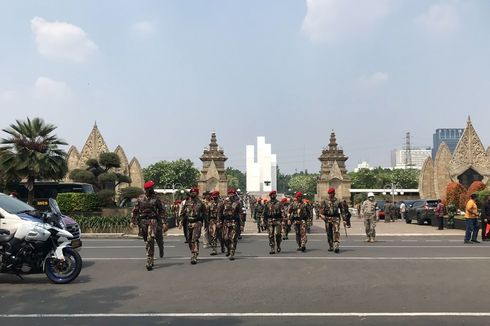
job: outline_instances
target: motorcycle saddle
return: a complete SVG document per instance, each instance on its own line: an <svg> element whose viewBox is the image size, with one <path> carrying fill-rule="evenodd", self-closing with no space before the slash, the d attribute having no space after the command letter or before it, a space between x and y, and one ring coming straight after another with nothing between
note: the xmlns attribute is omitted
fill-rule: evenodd
<svg viewBox="0 0 490 326"><path fill-rule="evenodd" d="M4 229L0 229L0 243L7 242L15 235L13 234L11 234L9 230Z"/></svg>

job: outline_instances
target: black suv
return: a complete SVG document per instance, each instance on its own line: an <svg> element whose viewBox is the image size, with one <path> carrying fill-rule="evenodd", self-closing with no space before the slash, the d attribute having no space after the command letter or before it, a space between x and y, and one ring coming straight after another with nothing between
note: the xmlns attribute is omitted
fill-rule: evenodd
<svg viewBox="0 0 490 326"><path fill-rule="evenodd" d="M413 202L412 206L407 208L407 223L411 223L415 219L419 225L423 225L426 221L429 226L431 224L431 220L435 213L435 209L439 201L435 199L421 199Z"/></svg>

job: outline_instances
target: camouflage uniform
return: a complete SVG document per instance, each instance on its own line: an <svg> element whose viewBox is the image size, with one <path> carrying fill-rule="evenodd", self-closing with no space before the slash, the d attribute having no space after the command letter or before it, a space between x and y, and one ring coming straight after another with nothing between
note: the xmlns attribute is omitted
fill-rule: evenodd
<svg viewBox="0 0 490 326"><path fill-rule="evenodd" d="M211 238L209 232L209 209L211 204L211 200L209 197L209 192L207 192L203 195L203 199L202 201L204 205L205 209L205 214L203 222L203 247L206 248L211 245Z"/></svg>
<svg viewBox="0 0 490 326"><path fill-rule="evenodd" d="M165 213L162 202L155 193L150 195L144 194L139 197L132 211L132 216L131 221L134 225L139 219L139 223L142 227L143 236L146 241L147 263L147 269L150 270L153 268L154 260L154 245L155 239L161 251L161 256L163 256L163 225L167 223Z"/></svg>
<svg viewBox="0 0 490 326"><path fill-rule="evenodd" d="M199 241L201 234L201 230L206 211L204 203L196 197L192 198L192 197L185 201L184 205L183 205L181 214L183 222L188 224L188 235L189 247L192 254L191 263L196 265L199 252Z"/></svg>
<svg viewBox="0 0 490 326"><path fill-rule="evenodd" d="M288 240L288 235L291 229L291 226L287 217L287 215L289 208L289 203L287 199L283 201L282 200L283 209L282 228L282 240Z"/></svg>
<svg viewBox="0 0 490 326"><path fill-rule="evenodd" d="M265 205L264 214L264 221L266 224L268 229L269 243L271 249L270 254L274 254L277 247L277 252L281 251L280 243L281 245L281 230L283 215L283 207L282 203L275 198L271 198Z"/></svg>
<svg viewBox="0 0 490 326"><path fill-rule="evenodd" d="M208 229L212 251L211 255L216 255L218 251L216 251L218 240L218 232L220 227L219 224L220 223L219 216L219 212L220 206L219 197L215 196L214 200L210 201L208 209L208 217L209 229Z"/></svg>
<svg viewBox="0 0 490 326"><path fill-rule="evenodd" d="M240 224L240 219L241 207L240 202L236 200L232 197L226 197L223 202L220 208L220 217L222 229L223 238L227 251L226 256L230 258L230 260L234 260L234 256L237 244L237 228Z"/></svg>
<svg viewBox="0 0 490 326"><path fill-rule="evenodd" d="M376 234L375 228L376 226L376 220L377 203L373 200L374 201L369 200L365 200L361 206L360 215L364 220L365 230L367 238L366 242L374 242Z"/></svg>
<svg viewBox="0 0 490 326"><path fill-rule="evenodd" d="M335 253L339 253L340 237L340 223L343 218L343 214L341 204L337 199L338 198L333 198L333 200L328 199L323 201L320 211L321 216L322 215L325 222L325 226L329 245L329 251L335 251Z"/></svg>
<svg viewBox="0 0 490 326"><path fill-rule="evenodd" d="M301 198L295 198L293 202L289 207L288 211L289 215L289 219L294 226L296 235L296 241L298 245L298 249L304 252L306 248L305 246L307 242L307 224L310 219L312 215L312 211L308 204L302 201Z"/></svg>
<svg viewBox="0 0 490 326"><path fill-rule="evenodd" d="M263 214L265 206L260 202L258 202L253 206L255 206L254 211L254 219L257 225L258 234L259 232L260 234L262 230L262 226L263 220L262 222L263 216Z"/></svg>

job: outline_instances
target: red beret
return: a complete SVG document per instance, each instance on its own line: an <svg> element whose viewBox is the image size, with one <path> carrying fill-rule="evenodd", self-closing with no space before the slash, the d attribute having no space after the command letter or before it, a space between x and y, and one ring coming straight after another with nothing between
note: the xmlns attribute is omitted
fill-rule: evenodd
<svg viewBox="0 0 490 326"><path fill-rule="evenodd" d="M234 188L230 188L230 190L229 188L227 192L229 196L231 194L236 194L236 190Z"/></svg>
<svg viewBox="0 0 490 326"><path fill-rule="evenodd" d="M181 200L177 200L176 199L175 204L181 204L182 201Z"/></svg>
<svg viewBox="0 0 490 326"><path fill-rule="evenodd" d="M278 194L277 193L277 192L278 191L274 190L270 192L269 195L269 196L274 195Z"/></svg>
<svg viewBox="0 0 490 326"><path fill-rule="evenodd" d="M197 193L198 194L199 193L199 189L197 187L193 187L192 189L191 187L190 193Z"/></svg>
<svg viewBox="0 0 490 326"><path fill-rule="evenodd" d="M145 190L150 188L154 187L155 184L154 181L148 181L144 184L144 188Z"/></svg>
<svg viewBox="0 0 490 326"><path fill-rule="evenodd" d="M287 198L283 198L282 197L281 202L284 203L288 202L288 199Z"/></svg>
<svg viewBox="0 0 490 326"><path fill-rule="evenodd" d="M335 189L332 187L328 189L328 194L330 194L335 193Z"/></svg>
<svg viewBox="0 0 490 326"><path fill-rule="evenodd" d="M220 191L213 191L211 194L212 197L218 197L220 193L218 192Z"/></svg>
<svg viewBox="0 0 490 326"><path fill-rule="evenodd" d="M259 197L258 199L257 197L257 202L261 202L262 200L263 199Z"/></svg>
<svg viewBox="0 0 490 326"><path fill-rule="evenodd" d="M296 192L295 195L296 198L302 197L304 195L300 192Z"/></svg>

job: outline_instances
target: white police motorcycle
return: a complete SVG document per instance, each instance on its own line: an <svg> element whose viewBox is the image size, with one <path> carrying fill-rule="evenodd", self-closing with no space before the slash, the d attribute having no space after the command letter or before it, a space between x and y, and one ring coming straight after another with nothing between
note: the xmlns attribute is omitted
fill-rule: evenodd
<svg viewBox="0 0 490 326"><path fill-rule="evenodd" d="M20 277L24 274L45 273L52 283L63 284L69 283L77 278L80 273L82 266L82 260L78 252L71 247L71 241L67 240L73 237L71 233L63 229L64 226L61 212L57 203L54 199L49 199L49 204L51 212L42 214L39 219L26 219L14 230L0 228L0 273L5 273L14 274ZM0 220L7 218L0 214Z"/></svg>

